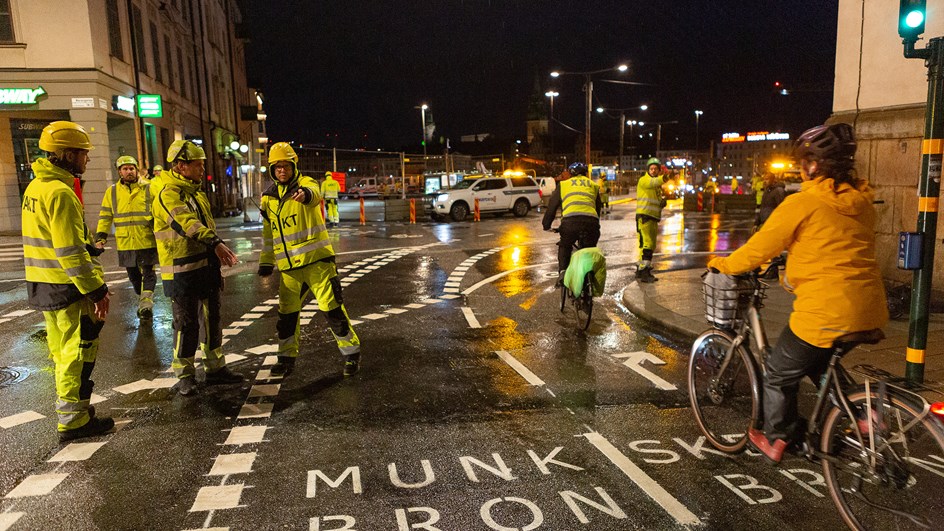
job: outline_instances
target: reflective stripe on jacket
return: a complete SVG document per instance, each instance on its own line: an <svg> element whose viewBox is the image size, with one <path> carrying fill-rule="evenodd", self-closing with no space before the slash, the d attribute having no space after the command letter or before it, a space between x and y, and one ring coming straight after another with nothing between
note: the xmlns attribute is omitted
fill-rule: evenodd
<svg viewBox="0 0 944 531"><path fill-rule="evenodd" d="M118 251L150 249L155 248L156 244L153 231L153 218L151 212L151 194L149 184L139 182L127 184L120 182L113 185L105 192L100 213L96 237L97 241L105 241L113 223L114 224Z"/></svg>
<svg viewBox="0 0 944 531"><path fill-rule="evenodd" d="M22 206L22 228L25 270L25 276L28 283L29 301L34 308L48 311L64 308L86 296L95 301L100 300L107 292L101 267L88 251L91 246L91 236L85 223L82 207L73 189L74 178L72 174L54 165L45 158L39 158L31 165L35 178L25 189Z"/></svg>
<svg viewBox="0 0 944 531"><path fill-rule="evenodd" d="M322 192L325 199L337 199L339 195L340 189L340 184L335 180L331 177L326 177L320 188ZM318 183L315 183L316 188Z"/></svg>
<svg viewBox="0 0 944 531"><path fill-rule="evenodd" d="M844 334L883 327L888 319L885 290L875 255L875 240L874 227L876 219L872 191L863 183L858 190L847 184L842 184L837 191L833 189L833 179L818 178L804 183L801 192L789 196L775 209L761 229L743 246L726 258L715 258L707 264L726 274L738 274L754 269L785 250L790 251L783 283L797 295L789 321L791 330L802 340L819 347L830 347L834 339Z"/></svg>
<svg viewBox="0 0 944 531"><path fill-rule="evenodd" d="M661 187L665 181L663 176L651 176L648 173L639 178L637 185L637 199L636 214L648 216L657 219L661 219L661 203L662 199L661 194Z"/></svg>
<svg viewBox="0 0 944 531"><path fill-rule="evenodd" d="M264 192L260 203L263 220L263 250L260 256L260 265L277 265L280 271L286 271L303 267L315 262L333 258L334 253L320 207L321 197L318 184L314 179L300 174L296 171L295 177L286 185L275 183ZM300 189L305 190L306 201L301 203L290 198Z"/></svg>
<svg viewBox="0 0 944 531"><path fill-rule="evenodd" d="M153 203L155 236L165 294L170 297L181 295L200 295L220 286L221 275L219 261L214 252L215 246L222 242L215 232L215 224L206 194L200 188L200 184L191 181L171 170L166 170L161 173L162 188Z"/></svg>
<svg viewBox="0 0 944 531"><path fill-rule="evenodd" d="M599 217L597 209L597 205L599 198L599 189L596 183L584 176L576 176L560 182L562 205L562 219L574 216L586 216Z"/></svg>

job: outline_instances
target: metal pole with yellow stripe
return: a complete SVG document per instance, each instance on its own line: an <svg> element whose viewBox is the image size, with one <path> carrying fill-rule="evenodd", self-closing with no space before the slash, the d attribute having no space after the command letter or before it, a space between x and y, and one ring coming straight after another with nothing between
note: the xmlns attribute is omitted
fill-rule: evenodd
<svg viewBox="0 0 944 531"><path fill-rule="evenodd" d="M929 73L929 81L924 139L922 145L921 178L919 182L917 232L923 235L921 268L914 271L909 328L909 339L906 357L906 381L913 384L922 383L924 379L925 353L927 345L930 296L933 272L942 161L944 154L944 69L944 40L940 38L930 39L927 49L916 50L905 41L905 57L925 58Z"/></svg>

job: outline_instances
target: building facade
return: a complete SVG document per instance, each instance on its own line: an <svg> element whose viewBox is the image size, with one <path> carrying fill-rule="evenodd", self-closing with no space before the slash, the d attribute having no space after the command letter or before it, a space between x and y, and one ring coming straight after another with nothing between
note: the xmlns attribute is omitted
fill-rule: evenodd
<svg viewBox="0 0 944 531"><path fill-rule="evenodd" d="M208 192L216 212L237 211L244 184L240 182L241 172L252 171L250 157L255 151L255 103L246 84L243 42L237 34L241 16L234 0L0 0L0 96L0 123L0 206L0 230L20 230L20 196L32 177L30 163L42 154L37 141L46 122L69 119L86 127L96 148L91 152L83 193L87 215L96 216L104 190L118 178L113 162L119 155L135 155L142 167L165 166L165 150L174 139L188 138L202 144L207 153ZM240 111L251 105L252 116Z"/></svg>
<svg viewBox="0 0 944 531"><path fill-rule="evenodd" d="M793 143L789 134L780 132L757 131L742 134L737 132L725 133L716 145L715 163L717 167L712 171L725 181L735 178L742 182L751 180L754 175L760 175L769 170L772 164L781 164L786 165L792 162L792 153Z"/></svg>

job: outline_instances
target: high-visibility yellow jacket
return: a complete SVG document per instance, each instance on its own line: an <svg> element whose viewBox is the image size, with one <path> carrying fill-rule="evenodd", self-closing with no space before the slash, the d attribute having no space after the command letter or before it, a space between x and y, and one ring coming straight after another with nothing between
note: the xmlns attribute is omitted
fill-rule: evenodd
<svg viewBox="0 0 944 531"><path fill-rule="evenodd" d="M752 190L755 193L756 203L760 207L764 193L765 187L763 178L759 176L755 176L752 180L751 186Z"/></svg>
<svg viewBox="0 0 944 531"><path fill-rule="evenodd" d="M97 302L108 293L104 280L102 268L89 252L94 250L90 233L84 221L83 209L73 189L75 176L40 157L31 165L35 178L25 189L22 206L22 229L25 269L30 306L39 310L50 311L64 308L85 297Z"/></svg>
<svg viewBox="0 0 944 531"><path fill-rule="evenodd" d="M639 178L637 185L637 195L636 214L648 216L657 219L661 219L662 201L661 189L665 179L665 175L652 176L647 173Z"/></svg>
<svg viewBox="0 0 944 531"><path fill-rule="evenodd" d="M277 265L280 271L286 271L303 267L318 261L333 260L335 256L320 207L321 195L318 183L312 178L302 175L296 170L294 177L288 184L274 183L263 193L260 206L263 219L263 250L260 256L260 265ZM301 203L290 198L300 189L305 191L305 201Z"/></svg>
<svg viewBox="0 0 944 531"><path fill-rule="evenodd" d="M156 244L153 231L153 218L151 212L151 197L149 185L139 182L127 184L119 181L106 190L101 207L96 237L97 241L105 242L114 222L117 247L119 251L150 249L156 248Z"/></svg>
<svg viewBox="0 0 944 531"><path fill-rule="evenodd" d="M163 187L163 181L161 177L162 173L169 170L164 170L156 175L148 181L149 192L152 199L152 204L158 196L160 192Z"/></svg>
<svg viewBox="0 0 944 531"><path fill-rule="evenodd" d="M738 274L754 269L785 250L789 252L783 285L796 295L789 327L800 339L819 347L829 347L834 339L847 333L883 327L888 319L884 286L875 256L875 242L874 229L876 214L872 203L873 195L867 184L862 184L858 190L845 183L834 191L832 179L819 178L803 183L801 192L789 196L774 210L761 229L743 246L726 258L715 258L707 264L727 274Z"/></svg>
<svg viewBox="0 0 944 531"><path fill-rule="evenodd" d="M322 192L325 199L337 199L339 196L340 188L340 184L335 180L329 176L325 178L325 179L320 188ZM314 187L318 187L317 182L316 182Z"/></svg>
<svg viewBox="0 0 944 531"><path fill-rule="evenodd" d="M561 181L559 185L562 204L562 219L575 216L586 216L599 217L597 207L600 197L598 185L590 179L584 176L574 176L569 179Z"/></svg>
<svg viewBox="0 0 944 531"><path fill-rule="evenodd" d="M161 174L162 187L153 205L155 235L165 294L170 297L183 295L202 296L221 286L221 265L213 249L222 242L215 231L215 225L208 199L198 184L170 170L164 170Z"/></svg>

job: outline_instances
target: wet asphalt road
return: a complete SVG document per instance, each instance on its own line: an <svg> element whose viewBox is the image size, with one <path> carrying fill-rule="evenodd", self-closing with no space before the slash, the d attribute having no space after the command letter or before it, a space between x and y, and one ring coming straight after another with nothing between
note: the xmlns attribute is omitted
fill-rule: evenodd
<svg viewBox="0 0 944 531"><path fill-rule="evenodd" d="M334 233L346 304L362 342L362 371L355 378L341 378L342 361L330 334L312 307L303 310L302 352L295 372L284 381L268 378L274 359L277 275L264 280L255 275L262 230L258 224L228 226L221 232L243 261L227 273L223 316L230 367L248 377L243 386L203 388L197 397L183 399L172 390L170 302L159 294L152 323L138 323L133 294L113 255L105 255L106 275L114 293L94 376L97 410L120 419L118 432L65 448L56 442L52 369L44 342L34 336L42 324L42 314L28 311L22 280L22 255L15 238L0 238L0 290L0 363L22 379L0 386L0 529L233 529L390 530L753 529L841 529L817 467L794 458L775 470L749 454L728 459L705 448L688 407L685 378L687 344L649 329L621 307L621 290L630 282L638 254L632 206L620 205L603 222L600 246L609 260L606 296L597 299L589 332L576 332L572 308L561 313L556 289L556 235L541 232L540 215L485 217L482 222L346 225ZM749 235L750 216L713 216L672 211L663 220L656 270L703 267L710 253L734 250ZM643 353L645 371L633 371L630 353Z"/></svg>

